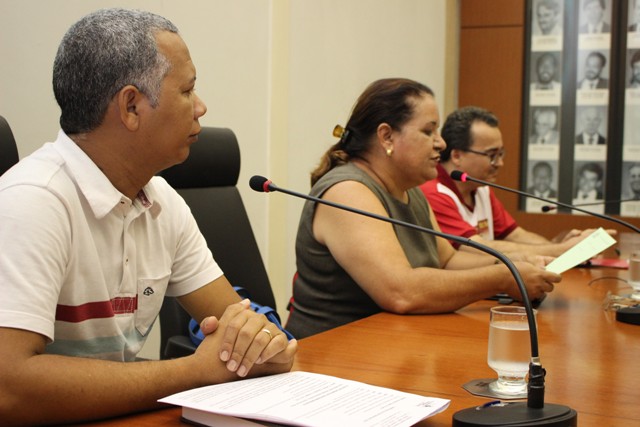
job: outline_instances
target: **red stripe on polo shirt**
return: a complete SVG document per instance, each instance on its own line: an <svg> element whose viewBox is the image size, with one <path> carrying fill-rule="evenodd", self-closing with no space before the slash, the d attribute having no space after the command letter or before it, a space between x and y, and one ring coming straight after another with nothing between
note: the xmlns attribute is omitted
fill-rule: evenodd
<svg viewBox="0 0 640 427"><path fill-rule="evenodd" d="M119 314L128 314L133 313L137 310L138 302L137 294L135 297L117 297L109 301L91 302L76 306L58 304L56 311L56 320L75 323L91 319L114 317Z"/></svg>

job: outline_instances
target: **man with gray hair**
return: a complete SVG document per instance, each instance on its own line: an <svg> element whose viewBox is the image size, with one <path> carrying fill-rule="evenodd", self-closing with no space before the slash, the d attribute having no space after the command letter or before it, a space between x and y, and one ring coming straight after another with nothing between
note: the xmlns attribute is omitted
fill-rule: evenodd
<svg viewBox="0 0 640 427"><path fill-rule="evenodd" d="M533 132L529 138L529 144L533 144L558 145L560 138L559 133L556 129L557 123L557 112L551 107L542 107L534 110L533 115Z"/></svg>
<svg viewBox="0 0 640 427"><path fill-rule="evenodd" d="M602 107L587 107L580 113L580 118L582 122L582 128L575 138L575 143L579 145L606 145L606 138L599 132L603 121L603 114Z"/></svg>
<svg viewBox="0 0 640 427"><path fill-rule="evenodd" d="M194 91L196 72L186 45L171 21L147 12L108 8L86 16L71 27L62 40L53 67L53 91L61 109L60 130L55 143L48 143L0 177L0 351L0 421L4 425L62 424L108 417L160 407L158 399L186 389L252 376L290 371L297 345L237 295L214 260L184 200L156 173L185 160L201 129L199 122L207 107ZM193 355L173 360L134 362L156 318L165 295L174 296L200 324L205 338Z"/></svg>

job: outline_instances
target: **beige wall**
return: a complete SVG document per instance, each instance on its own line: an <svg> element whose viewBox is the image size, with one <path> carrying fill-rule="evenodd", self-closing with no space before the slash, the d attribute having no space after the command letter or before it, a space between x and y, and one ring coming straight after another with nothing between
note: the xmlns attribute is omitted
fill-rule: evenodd
<svg viewBox="0 0 640 427"><path fill-rule="evenodd" d="M455 55L447 55L447 15L457 21L455 2L443 0L332 0L314 1L290 0L286 2L274 2L274 16L280 16L286 30L278 27L275 32L285 32L288 51L274 57L275 63L284 62L279 70L286 81L273 94L282 104L271 112L273 129L270 154L269 175L278 185L305 193L309 191L309 174L327 148L337 140L331 135L334 125L345 123L355 100L369 82L382 77L400 76L414 78L431 86L438 96L440 107L445 109L445 99L453 98L455 93L444 93L452 75L446 72L445 62ZM268 196L272 204L269 217L268 260L270 274L281 312L291 293L291 278L295 271L294 242L303 201L276 193ZM453 21L450 26L458 28L457 23Z"/></svg>
<svg viewBox="0 0 640 427"><path fill-rule="evenodd" d="M242 151L242 166L239 186L272 282L279 310L282 315L291 291L291 278L295 270L294 241L302 202L279 193L268 195L254 193L247 186L248 179L255 174L267 176L280 186L307 193L309 173L321 155L334 141L331 132L335 123L345 124L354 100L368 83L381 77L400 76L413 78L427 84L436 92L442 114L453 108L455 102L458 22L457 2L442 0L194 0L187 1L131 0L125 2L112 0L0 0L0 114L8 118L18 142L20 157L26 156L45 142L55 138L59 113L51 88L51 67L57 46L66 29L81 16L100 7L124 6L154 11L169 18L178 26L189 47L198 71L197 93L208 105L208 114L200 120L203 125L229 127L236 132Z"/></svg>

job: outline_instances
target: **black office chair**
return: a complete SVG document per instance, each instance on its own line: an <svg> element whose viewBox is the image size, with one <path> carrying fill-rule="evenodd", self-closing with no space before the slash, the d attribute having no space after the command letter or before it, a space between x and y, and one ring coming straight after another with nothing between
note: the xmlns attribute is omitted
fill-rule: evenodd
<svg viewBox="0 0 640 427"><path fill-rule="evenodd" d="M15 139L8 123L4 117L0 116L0 176L19 161L18 151Z"/></svg>
<svg viewBox="0 0 640 427"><path fill-rule="evenodd" d="M215 259L232 285L242 287L248 290L253 300L261 304L276 308L274 295L240 194L236 186L240 170L240 152L236 137L231 129L204 127L197 142L191 146L191 153L186 161L160 173L178 192L188 204ZM188 335L188 324L190 317L174 298L166 297L160 313L161 339L161 355L162 359L181 357L192 353L195 349Z"/></svg>

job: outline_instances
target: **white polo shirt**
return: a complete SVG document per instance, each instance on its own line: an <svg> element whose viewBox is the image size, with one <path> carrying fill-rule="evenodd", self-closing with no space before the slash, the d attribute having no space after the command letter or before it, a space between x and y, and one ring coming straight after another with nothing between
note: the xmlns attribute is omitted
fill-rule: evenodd
<svg viewBox="0 0 640 427"><path fill-rule="evenodd" d="M165 295L178 296L192 292L222 275L186 203L161 177L154 177L132 201L120 193L94 163L73 141L60 130L56 143L48 143L15 166L0 179L0 326L29 330L43 335L48 338L47 352L51 353L125 361L134 360L158 314Z"/></svg>

